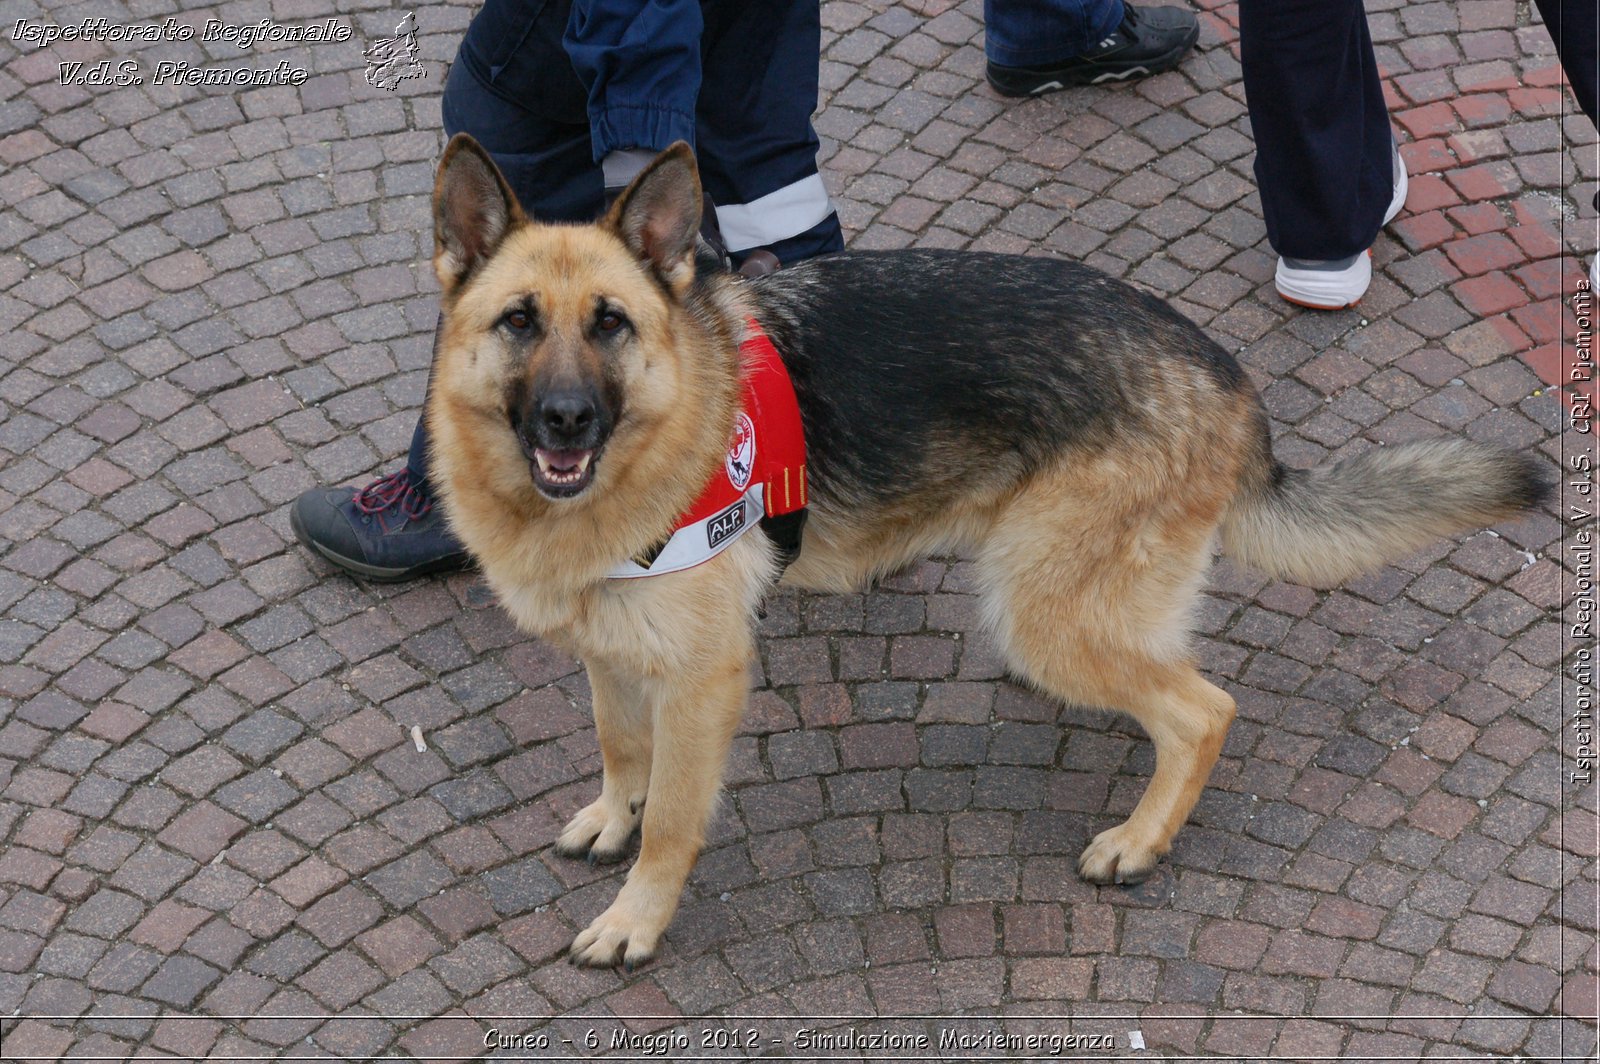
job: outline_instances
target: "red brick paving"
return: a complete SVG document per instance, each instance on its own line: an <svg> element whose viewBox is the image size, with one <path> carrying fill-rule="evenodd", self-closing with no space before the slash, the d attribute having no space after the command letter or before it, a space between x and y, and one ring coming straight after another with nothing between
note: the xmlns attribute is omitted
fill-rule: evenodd
<svg viewBox="0 0 1600 1064"><path fill-rule="evenodd" d="M1153 881L1131 890L1088 887L1072 871L1083 842L1129 810L1153 766L1149 746L1128 723L1048 704L1007 683L976 619L970 564L941 558L852 596L777 595L764 622L763 669L710 842L659 961L633 975L570 969L564 944L612 898L623 872L562 860L549 850L562 821L596 793L599 763L583 674L567 656L517 633L470 575L387 588L338 577L291 542L285 507L304 488L393 468L423 395L434 310L426 197L440 140L436 94L471 6L419 9L428 76L390 94L364 84L359 43L270 49L315 71L302 87L228 90L60 87L56 63L112 55L103 45L0 46L0 195L0 446L0 1057L323 1055L428 1059L481 1053L489 1026L575 1051L590 1028L643 1040L712 1031L792 1039L803 1024L840 1033L844 1020L684 1022L683 1015L856 1016L856 1030L936 1035L955 1022L871 1017L973 1013L962 1033L1107 1034L1120 1053L1141 1029L1151 1055L1550 1060L1594 1050L1597 790L1564 782L1577 584L1558 511L1432 548L1336 592L1312 592L1219 564L1199 623L1198 654L1242 708L1210 788ZM1568 456L1589 441L1568 427L1595 399L1569 340L1585 307L1568 303L1595 249L1596 136L1573 110L1537 16L1509 0L1374 4L1369 18L1412 180L1408 207L1376 245L1374 286L1358 310L1311 315L1274 297L1238 77L1235 6L1206 0L1200 49L1175 72L1132 85L1005 101L983 86L980 3L830 0L824 7L823 169L855 247L971 247L1074 256L1165 296L1237 354L1265 393L1280 454L1301 465L1440 430ZM351 17L359 41L392 31L392 13ZM415 723L432 738L419 755L404 732ZM117 46L147 65L167 49ZM279 17L324 17L315 3Z"/></svg>

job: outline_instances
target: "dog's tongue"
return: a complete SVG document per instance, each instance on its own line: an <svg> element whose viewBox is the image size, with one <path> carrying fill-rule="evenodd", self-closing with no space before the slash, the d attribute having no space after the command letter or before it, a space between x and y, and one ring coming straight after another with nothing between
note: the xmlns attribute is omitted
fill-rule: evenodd
<svg viewBox="0 0 1600 1064"><path fill-rule="evenodd" d="M553 450L539 449L535 454L543 467L551 471L565 473L575 472L583 468L593 452L585 449L575 450Z"/></svg>

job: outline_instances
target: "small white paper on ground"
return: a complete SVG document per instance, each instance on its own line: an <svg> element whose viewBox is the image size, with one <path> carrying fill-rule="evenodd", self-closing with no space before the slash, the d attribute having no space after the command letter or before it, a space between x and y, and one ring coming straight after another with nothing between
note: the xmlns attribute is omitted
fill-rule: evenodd
<svg viewBox="0 0 1600 1064"><path fill-rule="evenodd" d="M1144 1050L1146 1047L1141 1031L1135 1030L1129 1032L1129 1045L1130 1049L1135 1051Z"/></svg>

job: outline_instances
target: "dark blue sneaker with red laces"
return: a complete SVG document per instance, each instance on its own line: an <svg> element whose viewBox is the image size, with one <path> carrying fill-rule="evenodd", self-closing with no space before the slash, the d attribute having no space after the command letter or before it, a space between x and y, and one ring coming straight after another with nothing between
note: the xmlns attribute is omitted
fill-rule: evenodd
<svg viewBox="0 0 1600 1064"><path fill-rule="evenodd" d="M360 488L316 488L301 495L291 506L290 523L294 534L304 545L340 568L375 581L402 581L429 574L462 570L471 564L464 546L453 536L428 492L428 484L404 469Z"/></svg>

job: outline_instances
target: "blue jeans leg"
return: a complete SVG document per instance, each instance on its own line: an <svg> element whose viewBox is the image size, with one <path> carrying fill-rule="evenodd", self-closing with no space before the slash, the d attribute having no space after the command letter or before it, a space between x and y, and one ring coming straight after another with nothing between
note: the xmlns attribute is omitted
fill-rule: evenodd
<svg viewBox="0 0 1600 1064"><path fill-rule="evenodd" d="M984 0L986 54L989 61L1002 66L1040 67L1062 62L1085 53L1116 29L1123 16L1123 0Z"/></svg>

